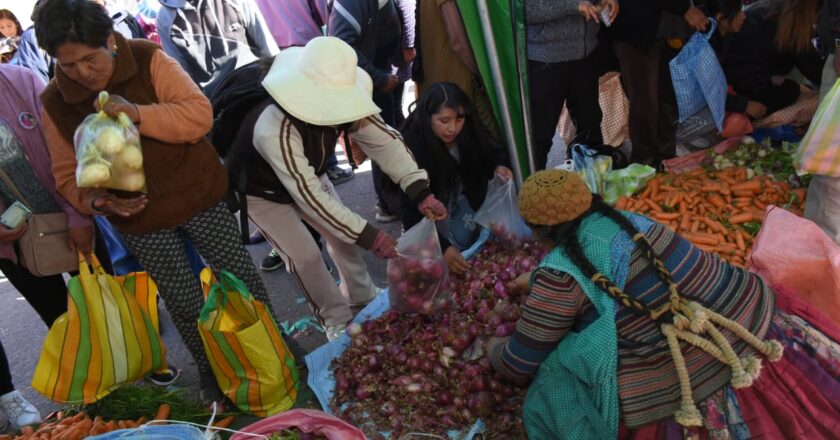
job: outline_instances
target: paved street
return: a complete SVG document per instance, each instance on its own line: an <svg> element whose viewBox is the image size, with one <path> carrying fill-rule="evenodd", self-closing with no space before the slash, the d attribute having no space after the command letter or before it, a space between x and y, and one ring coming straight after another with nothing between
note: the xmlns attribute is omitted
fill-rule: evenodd
<svg viewBox="0 0 840 440"><path fill-rule="evenodd" d="M47 328L28 304L4 277L0 282L0 336L8 356L15 385L44 415L59 407L32 389L30 384ZM260 272L271 298L274 309L280 316L279 320L292 324L311 315L298 286L284 268L273 272ZM355 178L338 186L337 189L346 206L374 223L374 196L368 161L358 170ZM161 315L163 332L162 336L167 347L169 361L185 371L179 385L194 390L198 388L198 379L194 364L163 307ZM308 353L326 342L322 332L310 329L292 335ZM366 257L372 277L379 287L385 285L385 263L368 253ZM254 262L258 265L270 248L266 243L248 246ZM399 235L400 226L397 221L386 225L374 224L390 233L395 239ZM0 415L0 430L7 423ZM344 167L346 162L340 158Z"/></svg>

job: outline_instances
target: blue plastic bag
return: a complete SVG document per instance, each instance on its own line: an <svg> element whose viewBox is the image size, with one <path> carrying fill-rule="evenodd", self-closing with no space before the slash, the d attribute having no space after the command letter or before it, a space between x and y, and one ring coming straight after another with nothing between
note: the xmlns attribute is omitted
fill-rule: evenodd
<svg viewBox="0 0 840 440"><path fill-rule="evenodd" d="M714 50L707 41L714 33L718 24L710 18L711 25L709 30L705 33L698 32L693 35L674 59L669 62L672 81L679 109L679 122L681 123L707 106L711 113L718 132L722 131L725 114L725 105L727 90L727 81Z"/></svg>
<svg viewBox="0 0 840 440"><path fill-rule="evenodd" d="M204 440L205 438L202 432L195 427L176 424L172 425L147 425L136 428L124 429L88 438L96 440Z"/></svg>

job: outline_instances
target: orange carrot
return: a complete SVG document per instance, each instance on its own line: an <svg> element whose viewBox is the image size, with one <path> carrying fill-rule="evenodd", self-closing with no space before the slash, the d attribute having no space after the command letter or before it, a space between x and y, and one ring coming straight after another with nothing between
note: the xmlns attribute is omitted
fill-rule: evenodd
<svg viewBox="0 0 840 440"><path fill-rule="evenodd" d="M659 195L660 185L659 181L657 179L653 179L648 183L648 187L650 190L650 196L651 198L655 198Z"/></svg>
<svg viewBox="0 0 840 440"><path fill-rule="evenodd" d="M731 189L733 191L749 191L753 193L761 192L762 188L761 180L752 180L745 182L738 183L732 186Z"/></svg>
<svg viewBox="0 0 840 440"><path fill-rule="evenodd" d="M170 404L164 403L159 406L159 407L155 415L154 420L168 420L171 410Z"/></svg>
<svg viewBox="0 0 840 440"><path fill-rule="evenodd" d="M229 416L224 418L213 424L214 427L219 428L227 428L233 423L235 416Z"/></svg>
<svg viewBox="0 0 840 440"><path fill-rule="evenodd" d="M747 212L735 215L728 218L730 223L735 224L739 224L749 222L755 219L753 215L754 214Z"/></svg>
<svg viewBox="0 0 840 440"><path fill-rule="evenodd" d="M649 199L643 199L644 203L653 211L661 212L662 208L657 204L653 201Z"/></svg>
<svg viewBox="0 0 840 440"><path fill-rule="evenodd" d="M740 233L736 232L735 235L736 244L738 248L742 251L746 252L746 245L744 240Z"/></svg>
<svg viewBox="0 0 840 440"><path fill-rule="evenodd" d="M687 233L683 234L685 238L693 243L711 246L716 246L718 243L718 239L714 236L710 234L699 232L693 233Z"/></svg>
<svg viewBox="0 0 840 440"><path fill-rule="evenodd" d="M722 197L718 195L712 195L708 200L711 204L718 208L723 208L726 204L726 203Z"/></svg>
<svg viewBox="0 0 840 440"><path fill-rule="evenodd" d="M662 220L666 221L675 220L679 218L681 214L672 212L668 213L664 212L657 212L652 215L658 220Z"/></svg>

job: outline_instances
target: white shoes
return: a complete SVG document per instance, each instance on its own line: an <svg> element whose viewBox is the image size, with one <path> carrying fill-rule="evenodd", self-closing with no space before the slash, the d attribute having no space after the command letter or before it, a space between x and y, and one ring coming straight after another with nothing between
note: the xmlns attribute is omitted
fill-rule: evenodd
<svg viewBox="0 0 840 440"><path fill-rule="evenodd" d="M326 326L325 332L327 340L331 342L337 339L346 332L347 324L340 324L333 326Z"/></svg>
<svg viewBox="0 0 840 440"><path fill-rule="evenodd" d="M16 390L0 396L0 408L10 422L13 430L18 431L21 427L42 422L42 418L38 410L21 395L19 391Z"/></svg>

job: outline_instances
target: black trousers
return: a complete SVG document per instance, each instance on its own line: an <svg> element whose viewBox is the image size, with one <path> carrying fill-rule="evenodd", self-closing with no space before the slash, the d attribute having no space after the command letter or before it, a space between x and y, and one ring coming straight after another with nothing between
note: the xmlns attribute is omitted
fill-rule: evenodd
<svg viewBox="0 0 840 440"><path fill-rule="evenodd" d="M35 310L48 327L67 310L67 299L66 286L62 275L56 275L45 277L39 277L32 274L22 266L6 259L0 259L0 269L12 285L26 300ZM14 387L10 372L10 366L1 342L0 343L0 395L13 391Z"/></svg>
<svg viewBox="0 0 840 440"><path fill-rule="evenodd" d="M565 104L568 108L578 134L577 141L589 145L601 145L603 141L600 127L602 119L602 113L599 105L598 74L598 59L594 53L583 59L554 63L545 63L528 60L529 93L533 131L535 164L537 170L544 169L559 119Z"/></svg>
<svg viewBox="0 0 840 440"><path fill-rule="evenodd" d="M630 161L650 165L658 168L660 161L676 157L676 126L678 118L678 109L668 64L674 53L664 42L658 42L648 49L642 49L620 41L613 41L613 48L621 69L621 82L630 103L629 126L632 149Z"/></svg>

